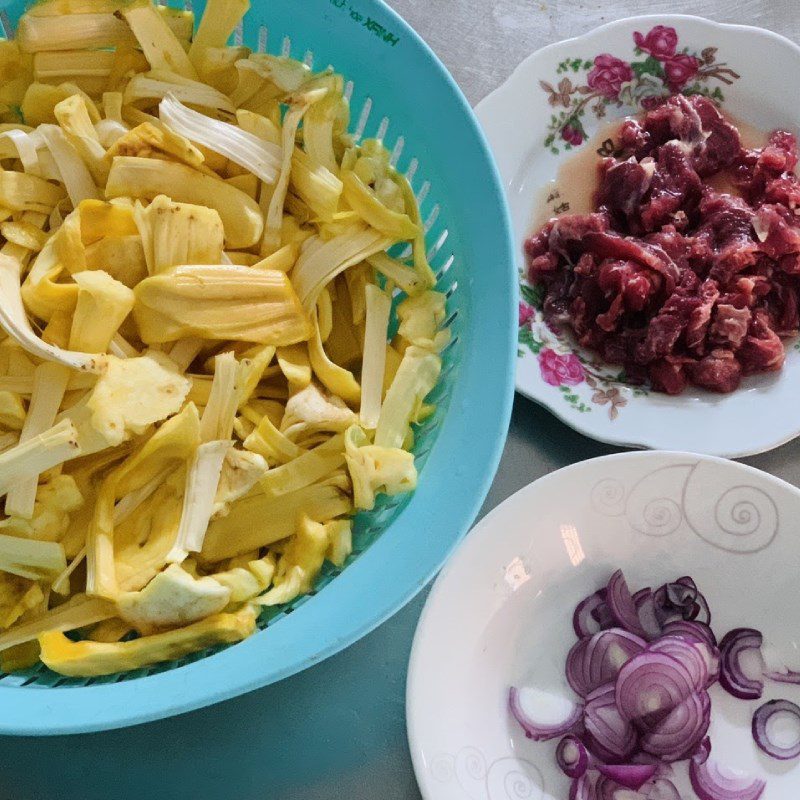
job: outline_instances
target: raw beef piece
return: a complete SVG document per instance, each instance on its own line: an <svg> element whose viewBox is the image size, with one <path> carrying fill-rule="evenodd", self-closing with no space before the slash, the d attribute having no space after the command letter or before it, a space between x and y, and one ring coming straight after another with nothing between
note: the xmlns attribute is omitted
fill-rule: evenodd
<svg viewBox="0 0 800 800"><path fill-rule="evenodd" d="M744 375L779 370L785 357L781 338L797 333L800 322L800 182L794 171L798 162L795 136L776 130L763 149L743 150L738 131L707 98L674 96L657 103L639 120L626 120L619 133L620 156L601 161L595 213L557 217L525 243L529 281L544 287L544 319L554 328L570 327L581 345L596 350L606 362L623 365L630 382L647 382L658 391L677 395L691 384L716 392L734 391ZM734 187L742 196L718 190L725 185ZM709 180L722 171L725 177L711 185Z"/></svg>

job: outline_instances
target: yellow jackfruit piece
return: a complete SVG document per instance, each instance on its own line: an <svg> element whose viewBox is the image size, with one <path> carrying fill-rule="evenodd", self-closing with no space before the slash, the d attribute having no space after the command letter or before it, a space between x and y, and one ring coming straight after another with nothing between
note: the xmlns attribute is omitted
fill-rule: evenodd
<svg viewBox="0 0 800 800"><path fill-rule="evenodd" d="M105 353L113 337L134 306L134 295L131 289L101 270L90 270L73 274L73 279L79 288L68 345L69 349L85 352Z"/></svg>
<svg viewBox="0 0 800 800"><path fill-rule="evenodd" d="M309 322L286 275L276 271L257 271L234 265L213 266L181 266L145 279L135 288L136 302L133 313L142 339L145 343L167 342L191 336L209 339L246 341L277 345L289 345L307 339L310 334Z"/></svg>
<svg viewBox="0 0 800 800"><path fill-rule="evenodd" d="M118 156L113 161L106 187L106 195L111 198L125 196L151 200L162 194L167 195L176 201L205 206L214 209L218 212L224 226L226 245L232 249L241 249L250 247L257 242L263 229L264 219L257 203L245 193L217 178L208 176L184 164L149 158Z"/></svg>
<svg viewBox="0 0 800 800"><path fill-rule="evenodd" d="M26 411L19 394L9 391L0 391L0 426L8 430L13 430L18 431L22 429L26 415Z"/></svg>
<svg viewBox="0 0 800 800"><path fill-rule="evenodd" d="M224 229L218 212L214 209L192 204L174 202L164 195L158 195L145 209L140 203L136 203L135 217L142 240L149 274L155 275L177 265L217 265L222 263Z"/></svg>
<svg viewBox="0 0 800 800"><path fill-rule="evenodd" d="M244 602L263 592L270 586L276 570L276 559L271 553L261 559L249 560L242 566L233 566L222 572L214 573L211 577L220 584L230 589L230 601L231 605Z"/></svg>
<svg viewBox="0 0 800 800"><path fill-rule="evenodd" d="M26 613L40 605L43 599L43 594L39 585L35 581L6 573L0 576L0 628L6 629L15 623Z"/></svg>
<svg viewBox="0 0 800 800"><path fill-rule="evenodd" d="M399 320L398 335L407 343L437 352L449 342L449 331L440 329L446 315L446 298L444 294L429 290L416 295L408 297L397 306L397 315Z"/></svg>
<svg viewBox="0 0 800 800"><path fill-rule="evenodd" d="M356 421L356 416L338 396L325 394L316 384L312 383L306 388L289 398L286 404L284 416L280 427L282 432L289 438L295 441L302 435L314 432L324 431L338 433L343 432Z"/></svg>
<svg viewBox="0 0 800 800"><path fill-rule="evenodd" d="M149 122L144 122L122 135L107 151L105 155L106 162L110 167L115 157L137 157L148 158L171 157L191 167L200 168L204 162L204 155L189 140L165 127L159 127Z"/></svg>
<svg viewBox="0 0 800 800"><path fill-rule="evenodd" d="M352 522L348 519L342 520L333 520L325 524L325 527L329 542L325 558L338 567L342 567L347 558L352 553Z"/></svg>
<svg viewBox="0 0 800 800"><path fill-rule="evenodd" d="M141 632L149 632L159 628L169 628L180 627L220 612L227 606L232 592L211 577L195 578L177 564L171 564L162 572L158 574L141 590L134 592L123 592L115 599L121 617Z"/></svg>
<svg viewBox="0 0 800 800"><path fill-rule="evenodd" d="M110 643L100 643L87 641L72 642L60 632L52 631L39 636L42 662L55 672L66 675L87 677L111 674L140 668L181 657L214 645L231 643L243 640L255 631L256 616L253 608L248 605L233 613L220 613L178 629L146 636L126 642Z"/></svg>
<svg viewBox="0 0 800 800"><path fill-rule="evenodd" d="M0 533L6 533L26 538L52 542L60 541L69 526L70 514L83 506L84 499L73 477L67 474L61 474L38 486L32 518L28 519L14 516L10 516L0 522Z"/></svg>
<svg viewBox="0 0 800 800"><path fill-rule="evenodd" d="M353 487L353 500L356 508L367 510L374 508L377 493L394 495L415 490L417 483L417 471L414 464L414 455L399 448L382 447L371 444L363 430L357 426L353 426L345 433L346 460Z"/></svg>
<svg viewBox="0 0 800 800"><path fill-rule="evenodd" d="M329 545L329 537L325 526L303 515L300 519L296 532L279 558L273 586L267 593L257 598L255 602L261 605L270 606L289 602L299 595L310 591L324 561Z"/></svg>
<svg viewBox="0 0 800 800"><path fill-rule="evenodd" d="M212 520L207 532L201 554L204 560L212 563L271 544L289 536L294 532L298 515L303 514L314 520L323 522L346 514L353 508L350 499L339 486L315 484L275 498L261 493L252 493L236 502L227 516Z"/></svg>
<svg viewBox="0 0 800 800"><path fill-rule="evenodd" d="M188 404L180 413L165 422L144 444L138 451L106 476L99 490L87 538L87 593L114 598L120 588L115 561L115 550L120 549L115 541L114 507L116 500L159 478L163 478L187 463L200 443L199 416L194 404ZM150 499L150 515L136 514L133 520L146 524L150 532L154 524L163 533L169 525L175 528L159 548L154 569L150 575L144 570L144 578L139 585L122 586L127 589L138 589L163 566L174 539L180 519L182 501L167 480ZM138 565L125 566L135 577L141 575ZM153 521L155 511L170 516L171 520L159 519ZM138 540L134 537L131 542L134 553L140 549ZM182 490L183 473L177 476ZM149 554L145 553L141 559L147 559Z"/></svg>

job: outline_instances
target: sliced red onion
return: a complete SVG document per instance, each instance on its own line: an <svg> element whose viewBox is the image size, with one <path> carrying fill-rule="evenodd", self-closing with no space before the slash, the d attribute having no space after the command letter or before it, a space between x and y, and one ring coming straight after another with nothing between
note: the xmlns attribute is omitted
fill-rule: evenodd
<svg viewBox="0 0 800 800"><path fill-rule="evenodd" d="M657 777L667 777L671 776L674 770L671 764L647 752L640 750L631 757L630 763L634 764L649 765L653 765L657 768L655 773Z"/></svg>
<svg viewBox="0 0 800 800"><path fill-rule="evenodd" d="M778 670L764 672L764 677L765 677L775 682L794 685L800 685L800 672L792 670L786 669L782 671Z"/></svg>
<svg viewBox="0 0 800 800"><path fill-rule="evenodd" d="M606 588L606 601L611 612L619 625L635 635L642 637L647 636L646 632L640 622L637 609L623 574L621 570L617 570L612 575Z"/></svg>
<svg viewBox="0 0 800 800"><path fill-rule="evenodd" d="M752 723L752 733L758 747L769 756L781 760L790 760L800 756L800 706L787 700L774 700L761 705L754 713Z"/></svg>
<svg viewBox="0 0 800 800"><path fill-rule="evenodd" d="M709 668L711 664L711 656L705 644L697 646L693 643L681 638L672 636L664 636L648 645L648 652L659 652L666 653L682 663L691 675L694 690L703 688L709 684Z"/></svg>
<svg viewBox="0 0 800 800"><path fill-rule="evenodd" d="M659 778L643 787L642 790L647 800L682 800L682 799L676 787L669 779Z"/></svg>
<svg viewBox="0 0 800 800"><path fill-rule="evenodd" d="M556 759L559 767L568 777L575 778L581 777L586 771L590 762L590 756L583 742L577 737L573 735L567 735L561 739L556 750Z"/></svg>
<svg viewBox="0 0 800 800"><path fill-rule="evenodd" d="M667 598L672 605L681 609L685 608L690 609L694 607L698 594L698 590L696 584L690 579L683 578L671 583L665 584L665 589Z"/></svg>
<svg viewBox="0 0 800 800"><path fill-rule="evenodd" d="M699 622L695 620L676 620L664 626L662 632L664 635L677 636L692 641L707 643L713 649L717 649L717 641L711 629L707 624Z"/></svg>
<svg viewBox="0 0 800 800"><path fill-rule="evenodd" d="M510 687L509 692L509 709L528 737L536 741L544 741L567 734L580 722L583 712L582 704L573 703L562 695L557 695L530 688L522 688Z"/></svg>
<svg viewBox="0 0 800 800"><path fill-rule="evenodd" d="M600 774L595 781L593 792L593 800L644 800L638 792L632 791L610 779Z"/></svg>
<svg viewBox="0 0 800 800"><path fill-rule="evenodd" d="M648 640L656 639L661 633L661 624L657 618L653 593L649 588L645 588L634 594L633 598L640 624L645 632Z"/></svg>
<svg viewBox="0 0 800 800"><path fill-rule="evenodd" d="M619 627L595 633L592 637L585 637L575 644L568 654L566 666L566 676L570 685L578 695L585 697L599 687L615 679L621 667L633 656L644 651L647 642Z"/></svg>
<svg viewBox="0 0 800 800"><path fill-rule="evenodd" d="M604 765L602 764L597 767L598 772L624 787L637 791L647 782L653 778L656 772L656 765L640 765L634 764L612 765Z"/></svg>
<svg viewBox="0 0 800 800"><path fill-rule="evenodd" d="M614 626L614 621L605 599L607 590L603 588L581 601L576 608L573 615L573 628L578 638L591 635Z"/></svg>
<svg viewBox="0 0 800 800"><path fill-rule="evenodd" d="M620 670L616 684L616 701L620 712L626 719L634 721L647 720L654 722L665 717L670 711L694 692L697 687L692 675L682 662L667 653L646 651L630 659Z"/></svg>
<svg viewBox="0 0 800 800"><path fill-rule="evenodd" d="M700 743L691 757L699 763L705 763L709 758L711 751L711 741L709 737L705 737Z"/></svg>
<svg viewBox="0 0 800 800"><path fill-rule="evenodd" d="M711 703L707 692L701 691L691 695L671 710L665 718L643 730L640 742L642 749L668 762L683 760L696 751L706 735L710 724Z"/></svg>
<svg viewBox="0 0 800 800"><path fill-rule="evenodd" d="M763 638L761 633L753 629L745 628L737 628L728 632L720 643L720 684L732 695L741 699L758 699L764 690L762 677L765 667L761 649Z"/></svg>
<svg viewBox="0 0 800 800"><path fill-rule="evenodd" d="M695 760L690 760L689 771L692 787L700 800L758 800L761 796L766 785L764 780L754 778L735 771L721 768L710 759L703 763L699 763Z"/></svg>
<svg viewBox="0 0 800 800"><path fill-rule="evenodd" d="M614 684L609 684L594 691L587 697L584 712L585 742L591 752L606 763L625 763L636 749L637 741L636 731L628 720L624 719L616 705Z"/></svg>
<svg viewBox="0 0 800 800"><path fill-rule="evenodd" d="M711 622L711 613L710 608L706 599L702 593L698 593L690 620L698 622L709 626Z"/></svg>
<svg viewBox="0 0 800 800"><path fill-rule="evenodd" d="M578 778L573 780L570 787L569 800L597 800L594 791L594 787L595 779L588 772Z"/></svg>
<svg viewBox="0 0 800 800"><path fill-rule="evenodd" d="M706 662L708 676L707 687L709 687L718 681L721 667L721 663L718 649L710 647L704 643L694 643L694 647L698 650Z"/></svg>
<svg viewBox="0 0 800 800"><path fill-rule="evenodd" d="M667 595L666 584L655 590L653 596L654 610L656 619L660 627L675 621L684 619L682 610L672 605Z"/></svg>
<svg viewBox="0 0 800 800"><path fill-rule="evenodd" d="M690 577L683 577L674 582L665 584L655 591L654 598L657 619L663 625L682 619L688 621L696 620L708 624L710 620L710 611L706 599L698 590L696 585Z"/></svg>

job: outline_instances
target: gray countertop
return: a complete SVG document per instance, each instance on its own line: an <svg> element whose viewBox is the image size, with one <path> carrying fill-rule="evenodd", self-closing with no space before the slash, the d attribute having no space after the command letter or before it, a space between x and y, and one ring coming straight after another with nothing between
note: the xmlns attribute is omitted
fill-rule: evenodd
<svg viewBox="0 0 800 800"><path fill-rule="evenodd" d="M119 800L123 797L164 798L164 785L170 786L169 800L267 800L331 800L335 798L397 800L418 798L405 736L404 697L406 666L413 634L427 590L393 618L341 654L283 682L208 709L126 730L84 736L31 739L0 737L0 800ZM644 0L589 1L565 0L489 0L390 0L391 4L422 34L453 74L473 104L498 85L526 55L547 43L582 33L606 21L628 15L698 10L697 4ZM505 453L483 511L487 511L535 478L573 462L610 453L616 449L582 437L527 400L517 396ZM719 20L760 25L800 40L799 0L706 0L701 13ZM800 441L745 461L796 484L800 484Z"/></svg>

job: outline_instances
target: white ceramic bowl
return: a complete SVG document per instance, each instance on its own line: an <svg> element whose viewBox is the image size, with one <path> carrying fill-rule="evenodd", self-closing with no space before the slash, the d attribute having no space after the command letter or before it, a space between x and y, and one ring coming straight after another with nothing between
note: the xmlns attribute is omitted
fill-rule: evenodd
<svg viewBox="0 0 800 800"><path fill-rule="evenodd" d="M736 118L766 131L778 128L800 130L800 106L795 88L791 101L788 89L800 82L800 47L779 35L753 27L720 24L692 16L664 15L629 18L608 24L580 37L548 46L526 59L506 82L477 106L476 112L495 155L510 203L520 271L524 268L522 245L541 213L543 187L556 178L560 163L575 154L580 138L584 145L606 121L639 110L634 104L644 96L664 92L664 80L646 71L664 72L667 63L635 51L637 31L654 51L670 50L672 30L677 37L676 53L690 57L669 66L674 79L713 96ZM523 280L516 385L519 392L544 405L577 430L599 440L621 445L689 451L731 457L767 451L800 434L800 418L796 399L800 394L800 352L795 341L786 341L787 360L781 373L749 377L735 393L721 396L695 389L674 397L629 387L619 380L619 368L611 369L546 328L538 311L530 306L531 295ZM625 82L616 60L596 61L606 53L634 67L635 80ZM567 131L573 143L563 139L564 119L577 118L584 131ZM625 99L619 103L600 94L604 89ZM560 198L548 202L548 214L557 211Z"/></svg>
<svg viewBox="0 0 800 800"><path fill-rule="evenodd" d="M419 623L412 650L407 689L407 711L410 748L419 785L426 800L566 800L570 781L555 767L555 741L538 743L528 740L507 710L509 685L560 688L573 697L563 677L565 658L575 639L570 618L577 602L606 583L615 568L622 568L632 588L655 586L689 573L707 597L718 637L736 626L758 627L781 661L800 670L800 551L796 536L800 507L800 492L789 484L736 462L682 453L628 453L591 460L557 471L524 488L490 513L471 533L438 578ZM751 715L760 702L781 697L800 703L800 687L768 683L762 701L737 701L717 686L712 688L711 737L715 761L768 780L762 800L796 800L800 787L800 759L785 763L769 759L756 748L750 730ZM684 778L685 765L676 765L676 784L685 800L695 797Z"/></svg>

